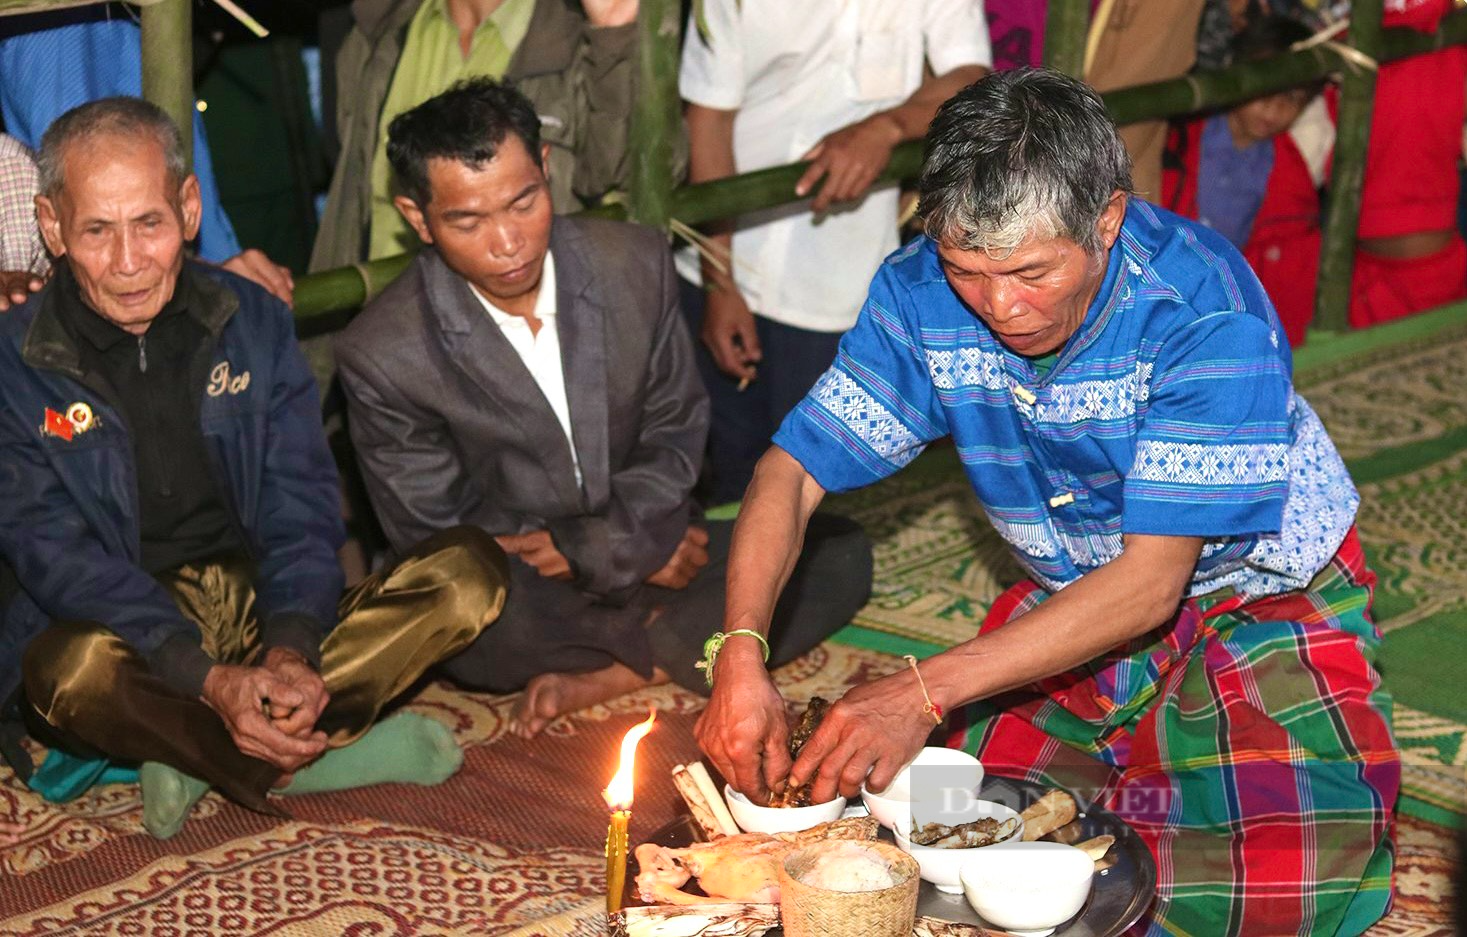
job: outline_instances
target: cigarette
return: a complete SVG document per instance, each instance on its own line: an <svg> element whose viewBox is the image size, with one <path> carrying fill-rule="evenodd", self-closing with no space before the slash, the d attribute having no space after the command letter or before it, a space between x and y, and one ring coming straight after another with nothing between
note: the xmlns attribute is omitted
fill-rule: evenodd
<svg viewBox="0 0 1467 937"><path fill-rule="evenodd" d="M743 377L737 386L737 391L741 393L746 391L751 382L751 378L747 377Z"/></svg>

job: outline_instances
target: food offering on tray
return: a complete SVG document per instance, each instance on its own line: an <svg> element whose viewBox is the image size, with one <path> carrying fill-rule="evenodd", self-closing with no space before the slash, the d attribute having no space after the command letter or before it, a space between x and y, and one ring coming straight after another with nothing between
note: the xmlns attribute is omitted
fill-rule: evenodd
<svg viewBox="0 0 1467 937"><path fill-rule="evenodd" d="M906 937L911 934L916 915L919 881L916 861L898 849L884 842L825 840L794 849L785 856L780 869L781 919L786 937Z"/></svg>
<svg viewBox="0 0 1467 937"><path fill-rule="evenodd" d="M1009 817L1001 821L995 817L989 816L951 826L938 823L927 823L919 828L914 825L909 838L913 844L938 848L973 848L991 845L1013 837L1018 831L1022 821L1018 816Z"/></svg>
<svg viewBox="0 0 1467 937"><path fill-rule="evenodd" d="M811 698L806 709L792 733L788 745L791 759L796 759L806 743L818 728L831 706L830 702L818 696ZM779 794L772 794L768 807L797 808L812 806L810 787L810 781L797 787L788 786Z"/></svg>
<svg viewBox="0 0 1467 937"><path fill-rule="evenodd" d="M960 875L962 867L975 852L1004 843L1017 842L1024 828L1024 821L1018 812L1000 803L975 799L950 819L957 822L948 825L929 823L911 830L893 830L898 846L912 855L919 865L921 878L931 883L941 892L958 895L962 890ZM920 836L933 844L925 845L915 840L913 836Z"/></svg>

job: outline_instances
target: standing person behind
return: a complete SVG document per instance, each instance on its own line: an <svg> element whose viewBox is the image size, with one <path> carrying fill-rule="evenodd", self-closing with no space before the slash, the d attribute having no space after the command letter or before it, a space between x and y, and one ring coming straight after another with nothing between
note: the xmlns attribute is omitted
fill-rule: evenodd
<svg viewBox="0 0 1467 937"><path fill-rule="evenodd" d="M57 270L42 290L0 318L0 599L0 700L23 684L30 723L53 748L142 763L143 823L157 837L173 835L210 785L251 809L274 812L268 793L305 793L393 781L435 784L455 772L463 756L443 725L406 712L376 725L380 710L432 665L468 644L495 618L504 597L504 554L476 529L445 532L344 595L336 551L343 537L336 472L321 427L318 400L285 305L248 280L184 257L202 213L196 178L187 173L177 128L157 107L135 98L108 98L68 111L43 135L37 215Z"/></svg>
<svg viewBox="0 0 1467 937"><path fill-rule="evenodd" d="M867 193L899 142L920 138L941 101L986 74L990 57L982 0L870 0L792 4L778 0L705 0L706 39L690 24L679 77L690 138L690 182L702 182L800 160L813 161L795 189L803 198L824 182L813 201L744 216L713 238L731 257L727 274L705 258L701 266L685 257L679 272L704 288L685 287L683 303L695 335L700 335L699 368L712 401L711 449L716 500L738 499L779 422L832 361L840 336L857 319L870 271L897 246L897 186ZM924 78L924 61L936 76Z"/></svg>
<svg viewBox="0 0 1467 937"><path fill-rule="evenodd" d="M30 150L18 140L7 134L0 133L0 311L6 310L11 303L23 303L30 293L40 289L51 268L37 223L34 199L39 189L38 171Z"/></svg>
<svg viewBox="0 0 1467 937"><path fill-rule="evenodd" d="M1101 0L1093 16L1084 78L1099 91L1103 92L1186 75L1196 61L1198 28L1204 0ZM1162 158L1169 128L1165 119L1128 124L1118 130L1131 158L1135 194L1156 201L1161 193Z"/></svg>
<svg viewBox="0 0 1467 937"><path fill-rule="evenodd" d="M1271 299L1292 345L1301 345L1313 314L1321 235L1318 181L1289 130L1310 105L1322 125L1328 126L1318 82L1247 101L1231 109L1174 126L1167 140L1161 205L1219 231L1245 255ZM1229 59L1235 63L1267 59L1285 53L1292 44L1310 36L1308 28L1288 17L1268 16L1250 20L1232 42Z"/></svg>
<svg viewBox="0 0 1467 937"><path fill-rule="evenodd" d="M1467 247L1455 223L1461 184L1458 168L1462 155L1464 118L1467 114L1467 48L1457 45L1380 66L1378 73L1362 194L1351 296L1350 325L1356 328L1394 319L1467 297ZM1397 0L1386 5L1385 27L1404 26L1430 33L1453 7L1452 0Z"/></svg>
<svg viewBox="0 0 1467 937"><path fill-rule="evenodd" d="M310 263L313 272L416 250L416 238L393 204L392 177L386 150L389 124L397 116L465 78L480 76L510 80L534 103L550 153L551 194L556 211L575 211L626 182L628 121L635 90L637 0L356 0L351 7L355 24L337 56L337 127L341 148Z"/></svg>
<svg viewBox="0 0 1467 937"><path fill-rule="evenodd" d="M340 334L336 346L356 450L382 527L396 550L454 524L471 524L493 535L512 556L509 600L496 626L443 668L464 685L499 693L528 689L513 716L517 732L532 736L558 715L669 678L692 690L707 688L695 665L722 604L730 522L701 523L691 497L706 439L708 416L678 304L671 257L661 234L639 226L552 214L536 113L525 97L498 82L476 78L431 99L392 122L389 151L403 191L397 203L425 245L405 272ZM774 617L769 659L775 666L803 653L847 622L866 600L871 574L870 543L852 522L822 516L812 525L806 562Z"/></svg>
<svg viewBox="0 0 1467 937"><path fill-rule="evenodd" d="M7 130L33 150L39 147L43 133L62 113L89 101L120 95L136 96L142 93L141 33L135 21L120 7L103 6L0 18L0 105ZM259 283L289 306L292 302L293 279L288 269L279 265L258 249L242 249L220 199L201 117L193 114L193 172L199 181L202 214L195 246L199 257Z"/></svg>

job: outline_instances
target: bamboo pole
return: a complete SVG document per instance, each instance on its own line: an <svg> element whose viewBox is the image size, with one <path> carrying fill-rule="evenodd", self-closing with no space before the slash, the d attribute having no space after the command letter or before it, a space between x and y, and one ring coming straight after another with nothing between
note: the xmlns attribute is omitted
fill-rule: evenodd
<svg viewBox="0 0 1467 937"><path fill-rule="evenodd" d="M1074 77L1083 77L1085 55L1089 21L1089 0L1049 0L1046 17L1043 59L1046 66Z"/></svg>
<svg viewBox="0 0 1467 937"><path fill-rule="evenodd" d="M178 125L187 164L192 165L192 138L194 106L192 39L192 9L190 0L162 0L158 3L142 7L141 15L142 88L144 97L161 108Z"/></svg>
<svg viewBox="0 0 1467 937"><path fill-rule="evenodd" d="M681 6L677 0L641 0L638 15L637 92L631 116L628 145L632 166L630 185L630 214L634 221L665 229L670 215L671 194L677 182L673 174L677 139L681 129L681 115L677 84L680 47L679 15Z"/></svg>
<svg viewBox="0 0 1467 937"><path fill-rule="evenodd" d="M1109 114L1120 124L1222 108L1274 91L1321 79L1345 67L1337 53L1323 46L1261 62L1245 63L1223 70L1113 91L1103 95ZM674 189L669 195L670 214L689 225L697 225L791 202L793 187L807 165L798 163ZM329 321L365 302L405 266L406 258L390 258L361 266L370 280L365 283L356 268L349 267L298 278L295 310L302 334L319 334L330 329ZM1467 12L1457 12L1444 19L1436 34L1422 34L1404 27L1383 31L1378 61L1393 61L1452 45L1467 44ZM920 168L923 144L914 140L896 148L882 181L912 179ZM618 205L606 205L591 212L602 217L625 218L626 210Z"/></svg>
<svg viewBox="0 0 1467 937"><path fill-rule="evenodd" d="M1316 294L1314 325L1319 329L1338 332L1347 330L1353 268L1365 168L1373 110L1376 74L1374 69L1358 68L1344 73L1341 85L1336 140L1332 164L1327 213L1323 230ZM1374 57L1381 52L1383 0L1353 0L1349 44L1364 54Z"/></svg>

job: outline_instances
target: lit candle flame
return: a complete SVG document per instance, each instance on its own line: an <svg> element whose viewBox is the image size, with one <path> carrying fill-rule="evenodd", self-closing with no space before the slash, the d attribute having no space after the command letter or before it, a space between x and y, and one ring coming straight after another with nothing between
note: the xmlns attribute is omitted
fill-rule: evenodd
<svg viewBox="0 0 1467 937"><path fill-rule="evenodd" d="M652 729L656 716L653 709L646 720L632 727L626 734L621 745L620 762L617 770L607 787L602 793L605 800L613 810L629 810L633 803L633 780L636 749L640 741Z"/></svg>

